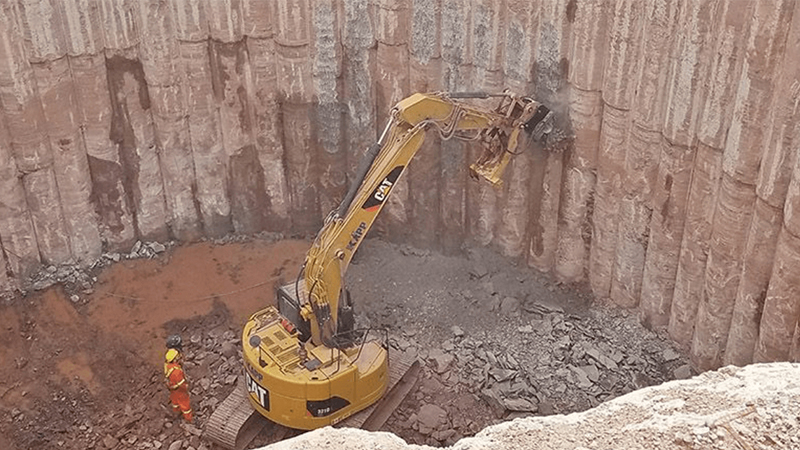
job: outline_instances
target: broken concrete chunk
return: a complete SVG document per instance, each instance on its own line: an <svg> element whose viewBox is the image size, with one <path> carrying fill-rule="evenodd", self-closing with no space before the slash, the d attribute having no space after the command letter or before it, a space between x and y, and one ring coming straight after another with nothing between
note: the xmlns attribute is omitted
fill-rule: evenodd
<svg viewBox="0 0 800 450"><path fill-rule="evenodd" d="M447 412L439 406L430 404L426 404L422 406L417 414L417 424L419 432L426 435L430 435L447 424Z"/></svg>
<svg viewBox="0 0 800 450"><path fill-rule="evenodd" d="M680 354L676 352L673 349L669 348L662 352L662 356L665 361L672 361L679 358Z"/></svg>
<svg viewBox="0 0 800 450"><path fill-rule="evenodd" d="M202 435L202 432L203 431L191 424L181 424L181 426L184 430L190 434L198 437Z"/></svg>
<svg viewBox="0 0 800 450"><path fill-rule="evenodd" d="M606 391L610 391L619 381L619 377L617 375L609 373L605 373L600 378L598 382L601 388Z"/></svg>
<svg viewBox="0 0 800 450"><path fill-rule="evenodd" d="M514 297L504 297L500 305L500 312L505 315L512 315L518 313L520 309L520 300Z"/></svg>
<svg viewBox="0 0 800 450"><path fill-rule="evenodd" d="M586 350L586 354L610 370L617 370L618 366L616 362L612 359L608 357L595 347L590 345Z"/></svg>
<svg viewBox="0 0 800 450"><path fill-rule="evenodd" d="M590 380L586 372L582 369L578 367L573 366L569 366L569 368L572 372L575 377L578 384L578 387L582 389L586 389L592 386L594 384Z"/></svg>
<svg viewBox="0 0 800 450"><path fill-rule="evenodd" d="M436 372L440 374L444 373L450 366L453 362L455 358L452 354L445 353L440 349L434 349L429 353L428 360L433 363L433 367Z"/></svg>
<svg viewBox="0 0 800 450"><path fill-rule="evenodd" d="M419 389L423 394L428 395L433 395L440 392L445 389L443 384L435 377L432 377L423 379L420 383Z"/></svg>
<svg viewBox="0 0 800 450"><path fill-rule="evenodd" d="M400 351L404 351L408 349L411 345L409 341L403 338L399 337L392 340L394 344L395 348L399 349Z"/></svg>
<svg viewBox="0 0 800 450"><path fill-rule="evenodd" d="M489 370L489 373L497 382L501 382L509 380L515 376L517 372L514 370L498 368L499 367L494 367Z"/></svg>
<svg viewBox="0 0 800 450"><path fill-rule="evenodd" d="M232 356L236 355L237 348L236 347L232 342L228 341L224 341L221 346L221 354L227 358L233 357Z"/></svg>
<svg viewBox="0 0 800 450"><path fill-rule="evenodd" d="M491 388L492 389L485 389L481 390L480 395L481 399L485 401L489 407L493 410L498 417L502 416L505 412L505 405L499 393L495 389Z"/></svg>
<svg viewBox="0 0 800 450"><path fill-rule="evenodd" d="M451 330L455 337L462 337L466 334L464 332L459 326L455 325L451 327Z"/></svg>
<svg viewBox="0 0 800 450"><path fill-rule="evenodd" d="M581 366L578 368L583 371L592 382L597 382L599 378L599 372L596 366L592 364L589 365Z"/></svg>
<svg viewBox="0 0 800 450"><path fill-rule="evenodd" d="M456 430L452 429L447 429L449 430L437 431L432 434L432 437L438 441L445 442L453 437L457 434Z"/></svg>
<svg viewBox="0 0 800 450"><path fill-rule="evenodd" d="M692 370L690 364L685 364L677 368L673 372L675 379L687 379L692 377Z"/></svg>
<svg viewBox="0 0 800 450"><path fill-rule="evenodd" d="M505 356L508 368L514 368L519 366L519 364L515 358L510 354L506 354Z"/></svg>
<svg viewBox="0 0 800 450"><path fill-rule="evenodd" d="M201 378L198 383L203 390L206 391L208 390L211 384L211 381L207 378Z"/></svg>
<svg viewBox="0 0 800 450"><path fill-rule="evenodd" d="M110 435L106 435L103 440L103 445L108 449L112 449L116 447L119 443L118 439L117 439Z"/></svg>
<svg viewBox="0 0 800 450"><path fill-rule="evenodd" d="M475 264L469 271L470 275L471 275L475 278L482 278L488 274L488 269L484 266L481 264Z"/></svg>
<svg viewBox="0 0 800 450"><path fill-rule="evenodd" d="M538 410L538 406L533 402L523 398L517 398L515 399L507 398L502 401L505 407L508 411L523 412L535 412Z"/></svg>

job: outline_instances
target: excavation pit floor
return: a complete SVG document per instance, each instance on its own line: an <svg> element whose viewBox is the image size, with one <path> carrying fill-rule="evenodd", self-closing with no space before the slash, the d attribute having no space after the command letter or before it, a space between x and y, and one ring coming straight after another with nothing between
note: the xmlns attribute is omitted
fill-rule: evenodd
<svg viewBox="0 0 800 450"><path fill-rule="evenodd" d="M34 448L85 449L165 449L180 440L183 448L214 448L199 436L215 406L232 390L240 370L240 329L249 314L273 302L275 286L294 280L309 244L305 241L262 238L231 238L145 253L103 256L108 265L97 269L91 287L62 283L0 305L0 420L0 448L14 450ZM591 295L581 286L563 286L486 248L468 249L456 257L368 238L348 271L347 284L355 301L358 325L389 328L391 352L412 352L425 364L420 381L384 427L410 443L446 446L491 424L521 416L559 414L584 410L635 389L690 375L686 358L668 342L640 326L635 315L595 303L590 306ZM197 419L188 427L168 412L162 369L165 336L178 331L186 342L188 375ZM273 442L273 435L257 436L253 446Z"/></svg>

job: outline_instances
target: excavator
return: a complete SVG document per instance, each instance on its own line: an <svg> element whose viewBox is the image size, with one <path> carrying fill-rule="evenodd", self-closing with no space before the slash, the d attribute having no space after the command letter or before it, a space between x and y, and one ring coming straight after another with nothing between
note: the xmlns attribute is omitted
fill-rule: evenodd
<svg viewBox="0 0 800 450"><path fill-rule="evenodd" d="M277 289L277 306L269 306L252 314L242 331L243 383L215 410L206 427L206 436L225 447L236 448L241 429L255 412L275 423L294 429L307 430L341 423L350 426L362 426L387 391L403 386L403 391L392 400L395 408L411 388L402 378L419 372L417 361L390 358L387 331L357 328L354 321L353 303L345 286L345 275L349 264L411 160L421 147L427 132L436 132L442 140L457 139L473 142L482 147L480 157L469 167L473 178L482 178L496 186L501 185L503 171L512 156L524 150L532 141L547 148L556 137L553 112L531 98L516 95L507 90L500 94L472 93L416 93L396 104L378 141L369 148L360 163L349 189L339 205L327 215L307 254L296 280ZM496 108L486 108L467 103L465 99L494 99L500 100Z"/></svg>

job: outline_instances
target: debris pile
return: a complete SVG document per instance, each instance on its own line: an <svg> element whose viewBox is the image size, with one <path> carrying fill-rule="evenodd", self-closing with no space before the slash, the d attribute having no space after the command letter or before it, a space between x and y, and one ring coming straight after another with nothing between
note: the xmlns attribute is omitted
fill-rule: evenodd
<svg viewBox="0 0 800 450"><path fill-rule="evenodd" d="M500 419L506 420L533 415L550 415L582 411L629 392L676 378L686 378L692 374L686 358L653 335L643 342L640 335L633 342L644 345L630 345L621 331L637 325L623 315L616 316L616 327L604 328L598 319L570 316L558 311L549 311L543 314L537 313L519 321L529 323L506 329L503 339L488 332L472 337L456 325L451 326L452 336L438 344L401 333L390 337L391 346L397 351L416 351L426 363L424 380L416 397L418 404L404 406L397 414L406 420L393 421L394 431L416 443L432 445L451 444L461 437L470 435ZM454 422L440 419L439 409L447 419L448 413L439 407L452 403L452 393L472 395L490 408L491 414L467 420L454 428ZM609 313L601 319L607 323L613 319ZM410 429L422 436L409 435ZM459 411L453 411L451 416L460 415Z"/></svg>
<svg viewBox="0 0 800 450"><path fill-rule="evenodd" d="M170 241L165 243L137 241L131 248L129 252L110 252L104 253L96 260L88 264L68 264L43 266L25 281L21 289L15 293L8 292L2 293L2 298L9 302L16 296L24 296L30 291L41 291L57 284L61 284L74 303L79 304L85 301L84 296L91 294L93 286L97 279L94 274L102 268L124 260L149 259L156 258L167 250L177 245L177 241ZM248 235L232 234L214 239L202 238L201 242L210 241L217 245L248 242L255 239L271 242L275 242L284 238L283 234L271 232L262 232L255 235Z"/></svg>
<svg viewBox="0 0 800 450"><path fill-rule="evenodd" d="M71 264L43 266L27 280L18 295L23 296L29 291L41 291L60 283L72 302L78 304L84 301L83 297L92 293L94 284L97 280L95 273L104 267L120 261L145 258L150 259L155 258L177 243L173 241L164 244L157 242L145 242L137 241L128 253L111 252L102 254L98 259L87 266L78 264Z"/></svg>
<svg viewBox="0 0 800 450"><path fill-rule="evenodd" d="M418 391L404 402L386 426L410 443L436 446L449 445L494 423L519 417L552 415L583 411L635 390L692 374L688 359L666 339L642 327L634 314L598 305L590 306L575 300L581 293L553 283L487 249L470 249L469 258L451 257L370 240L350 274L356 280L349 285L362 314L359 319L363 324L384 326L390 329L390 345L395 351L416 352L426 365ZM375 267L381 267L381 283L370 282L368 276L375 277ZM432 413L432 405L445 411L447 420L437 420L440 416Z"/></svg>

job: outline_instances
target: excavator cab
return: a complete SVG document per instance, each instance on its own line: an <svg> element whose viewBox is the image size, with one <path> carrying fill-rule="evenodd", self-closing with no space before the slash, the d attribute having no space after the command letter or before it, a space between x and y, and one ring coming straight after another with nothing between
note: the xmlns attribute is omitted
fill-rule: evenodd
<svg viewBox="0 0 800 450"><path fill-rule="evenodd" d="M299 280L295 283L287 284L279 287L276 293L277 304L279 313L297 327L299 338L302 342L307 342L311 337L311 322L301 314L302 306L308 302L303 280ZM339 347L347 347L355 344L362 338L366 330L355 330L355 310L349 290L344 289L344 294L338 305L338 324L336 338L339 342Z"/></svg>

